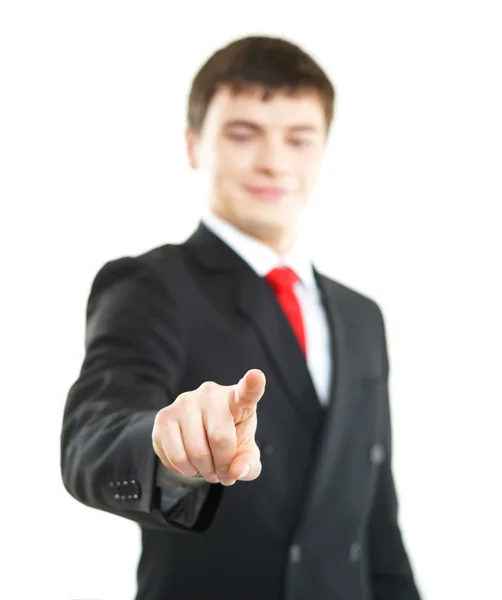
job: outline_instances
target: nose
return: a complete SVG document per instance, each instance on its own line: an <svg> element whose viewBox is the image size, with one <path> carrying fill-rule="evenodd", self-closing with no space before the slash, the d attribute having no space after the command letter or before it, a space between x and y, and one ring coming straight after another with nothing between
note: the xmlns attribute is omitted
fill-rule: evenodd
<svg viewBox="0 0 502 600"><path fill-rule="evenodd" d="M287 171L289 164L289 155L287 147L282 140L274 139L268 139L263 142L257 154L256 161L256 167L258 171L268 174L279 174Z"/></svg>

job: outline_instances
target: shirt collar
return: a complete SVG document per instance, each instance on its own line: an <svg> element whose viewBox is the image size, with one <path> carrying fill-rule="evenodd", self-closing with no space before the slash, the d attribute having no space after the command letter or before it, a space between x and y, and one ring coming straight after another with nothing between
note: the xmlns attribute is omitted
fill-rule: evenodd
<svg viewBox="0 0 502 600"><path fill-rule="evenodd" d="M207 228L227 245L247 263L260 277L264 277L273 269L279 266L287 266L295 271L303 285L308 289L317 290L312 264L301 240L284 256L279 255L265 244L240 230L235 226L212 213L208 212L203 216L202 221Z"/></svg>

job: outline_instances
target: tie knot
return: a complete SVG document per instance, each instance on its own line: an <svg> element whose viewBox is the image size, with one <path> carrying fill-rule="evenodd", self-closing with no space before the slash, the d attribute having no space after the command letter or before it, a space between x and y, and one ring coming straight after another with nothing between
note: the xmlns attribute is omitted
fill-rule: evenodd
<svg viewBox="0 0 502 600"><path fill-rule="evenodd" d="M299 278L295 271L289 267L277 267L270 271L265 278L266 280L276 292L291 290L295 284L299 281Z"/></svg>

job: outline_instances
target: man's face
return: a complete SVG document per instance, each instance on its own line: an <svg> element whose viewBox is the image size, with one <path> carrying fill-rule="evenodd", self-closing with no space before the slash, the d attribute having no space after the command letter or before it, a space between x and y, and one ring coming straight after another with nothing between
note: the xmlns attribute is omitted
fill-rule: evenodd
<svg viewBox="0 0 502 600"><path fill-rule="evenodd" d="M211 209L214 213L254 236L263 239L290 235L296 228L299 215L306 203L316 182L323 157L326 140L326 123L321 100L312 92L292 97L278 92L265 102L260 91L249 90L236 94L228 89L221 89L215 95L209 107L202 131L197 135L187 131L187 144L190 163L204 174Z"/></svg>

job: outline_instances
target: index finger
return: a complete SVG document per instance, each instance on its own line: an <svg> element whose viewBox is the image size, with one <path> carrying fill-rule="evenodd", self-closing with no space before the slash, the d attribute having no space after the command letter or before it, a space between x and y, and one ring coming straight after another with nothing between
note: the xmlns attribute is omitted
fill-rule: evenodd
<svg viewBox="0 0 502 600"><path fill-rule="evenodd" d="M234 401L238 406L249 407L256 405L263 395L264 394L266 381L265 376L261 370L253 369L246 373L242 379L238 383L234 391Z"/></svg>

